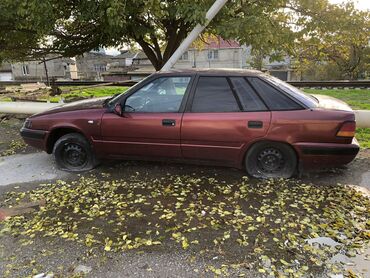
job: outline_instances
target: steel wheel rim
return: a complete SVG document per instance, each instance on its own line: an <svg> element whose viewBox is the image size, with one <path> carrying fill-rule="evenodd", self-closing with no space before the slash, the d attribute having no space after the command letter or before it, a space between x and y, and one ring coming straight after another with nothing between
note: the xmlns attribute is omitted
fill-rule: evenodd
<svg viewBox="0 0 370 278"><path fill-rule="evenodd" d="M62 152L63 161L68 165L72 167L76 168L84 166L87 162L87 154L83 147L78 144L74 143L68 143L64 145Z"/></svg>
<svg viewBox="0 0 370 278"><path fill-rule="evenodd" d="M260 172L266 173L269 174L276 173L283 169L285 162L284 157L282 153L279 149L273 148L266 148L259 153L257 157L257 166Z"/></svg>

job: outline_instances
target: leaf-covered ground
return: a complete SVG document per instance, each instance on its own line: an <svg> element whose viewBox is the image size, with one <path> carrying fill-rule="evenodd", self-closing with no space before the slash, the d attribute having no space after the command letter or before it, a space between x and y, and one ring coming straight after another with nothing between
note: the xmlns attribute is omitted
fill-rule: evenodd
<svg viewBox="0 0 370 278"><path fill-rule="evenodd" d="M250 182L246 177L234 182L226 182L216 176L210 175L162 175L154 178L138 172L124 179L114 179L108 175L84 177L71 182L59 181L55 183L42 185L36 189L26 192L7 192L0 202L0 206L10 206L27 201L45 200L46 204L41 210L28 214L11 218L0 225L2 237L11 237L22 245L31 246L37 238L56 238L66 242L72 241L86 249L86 256L96 253L100 254L130 252L136 250L147 252L163 249L179 248L191 253L191 260L197 261L202 260L210 261L217 256L219 263L209 264L202 269L194 269L195 273L204 273L220 275L245 276L251 269L265 275L301 277L306 274L321 275L332 273L340 273L344 271L340 264L332 264L328 261L337 253L353 256L359 248L367 246L370 236L370 199L350 187L342 185L329 186L321 186L286 180ZM309 245L305 240L318 237L329 237L341 245L334 247ZM11 258L6 258L10 262L2 275L12 277L16 276L18 269L11 264ZM38 272L48 271L39 266ZM37 266L37 258L33 264Z"/></svg>
<svg viewBox="0 0 370 278"><path fill-rule="evenodd" d="M27 146L24 142L19 133L20 128L22 127L23 121L15 118L6 119L8 118L0 119L0 157L7 156L19 153L27 153L33 151L32 147Z"/></svg>

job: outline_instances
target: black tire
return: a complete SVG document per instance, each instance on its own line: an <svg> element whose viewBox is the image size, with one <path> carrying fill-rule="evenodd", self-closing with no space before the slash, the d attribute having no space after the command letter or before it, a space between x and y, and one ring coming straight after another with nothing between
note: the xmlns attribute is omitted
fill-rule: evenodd
<svg viewBox="0 0 370 278"><path fill-rule="evenodd" d="M91 146L87 139L82 135L78 133L70 133L60 137L56 142L53 151L57 165L61 169L66 171L75 172L80 172L90 170L94 168L98 163Z"/></svg>
<svg viewBox="0 0 370 278"><path fill-rule="evenodd" d="M292 177L295 173L297 168L297 157L293 149L288 145L282 143L274 142L261 142L255 144L249 149L245 158L245 165L247 173L251 176L255 178L288 178Z"/></svg>

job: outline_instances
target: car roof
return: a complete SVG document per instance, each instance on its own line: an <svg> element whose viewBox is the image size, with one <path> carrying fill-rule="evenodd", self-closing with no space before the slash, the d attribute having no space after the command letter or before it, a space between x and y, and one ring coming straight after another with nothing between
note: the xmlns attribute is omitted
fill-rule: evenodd
<svg viewBox="0 0 370 278"><path fill-rule="evenodd" d="M257 70L243 69L220 68L190 68L188 69L172 69L168 71L160 71L156 73L159 74L163 75L170 74L198 74L227 76L235 75L252 76L259 76L264 74L262 72Z"/></svg>

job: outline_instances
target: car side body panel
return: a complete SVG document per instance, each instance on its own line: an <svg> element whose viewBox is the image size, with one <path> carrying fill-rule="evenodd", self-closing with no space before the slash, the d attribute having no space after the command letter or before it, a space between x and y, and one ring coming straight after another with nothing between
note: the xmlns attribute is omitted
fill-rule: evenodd
<svg viewBox="0 0 370 278"><path fill-rule="evenodd" d="M101 136L101 140L95 140L94 144L99 153L109 157L136 156L158 157L181 158L180 138L180 134L182 113L126 113L121 117L113 113L105 113L102 119ZM168 125L169 121L173 121L173 125Z"/></svg>
<svg viewBox="0 0 370 278"><path fill-rule="evenodd" d="M359 150L359 146L357 141L350 138L342 138L335 136L343 122L355 120L353 112L334 110L327 110L319 108L317 109L311 109L296 111L276 111L272 112L271 127L268 134L265 139L272 141L277 141L287 143L294 147L300 161L300 167L305 169L310 168L314 168L326 166L334 166L346 164L353 160ZM323 150L330 150L326 152Z"/></svg>
<svg viewBox="0 0 370 278"><path fill-rule="evenodd" d="M181 142L182 154L185 159L190 159L209 160L222 161L226 164L238 167L240 163L240 158L251 143L265 136L270 126L271 112L266 111L264 112L242 112L220 113L184 113L181 131Z"/></svg>
<svg viewBox="0 0 370 278"><path fill-rule="evenodd" d="M71 130L83 134L94 146L93 142L100 139L101 131L100 133L101 119L102 115L106 109L102 108L95 109L91 109L61 112L48 114L44 114L37 116L37 121L33 121L32 129L30 130L23 128L22 132L32 132L36 133L42 131L46 132L42 139L37 140L31 136L23 136L24 140L30 145L36 147L34 148L42 149L50 153L53 150L48 148L49 139L50 141L54 133L63 130Z"/></svg>

